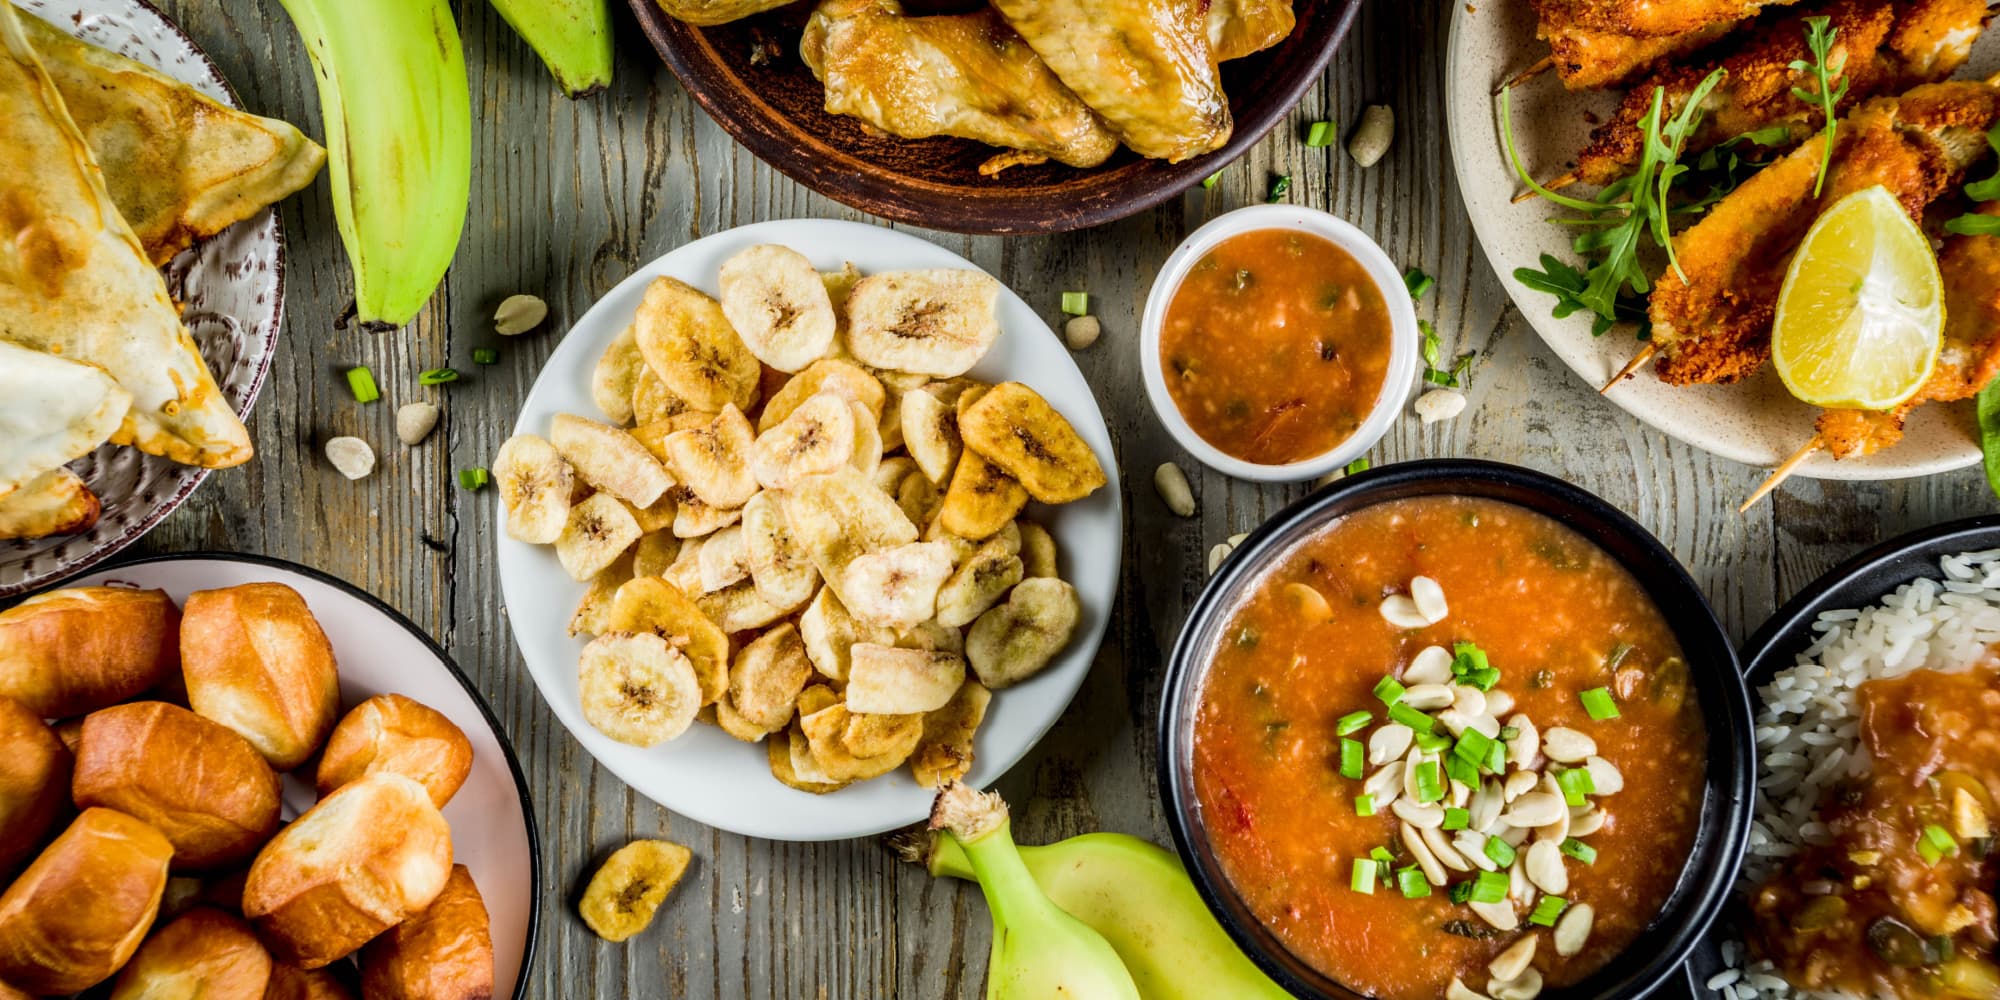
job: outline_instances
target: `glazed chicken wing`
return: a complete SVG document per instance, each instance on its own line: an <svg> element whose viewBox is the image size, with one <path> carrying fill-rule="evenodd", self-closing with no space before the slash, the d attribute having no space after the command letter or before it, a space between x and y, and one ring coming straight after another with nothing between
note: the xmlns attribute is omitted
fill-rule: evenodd
<svg viewBox="0 0 2000 1000"><path fill-rule="evenodd" d="M684 22L700 26L711 26L727 23L787 5L795 0L657 0L660 7L669 15Z"/></svg>
<svg viewBox="0 0 2000 1000"><path fill-rule="evenodd" d="M1007 165L1052 159L1078 168L1101 164L1117 147L1117 140L1094 113L1065 86L1033 50L991 9L960 15L907 17L895 0L829 0L815 9L801 41L801 57L824 84L826 111L855 116L884 131L911 139L949 134L1017 151L988 162L981 172L990 173Z"/></svg>
<svg viewBox="0 0 2000 1000"><path fill-rule="evenodd" d="M1295 16L1291 0L1210 0L1206 23L1208 36L1216 61L1221 62L1243 57L1272 46L1290 35L1295 25Z"/></svg>
<svg viewBox="0 0 2000 1000"><path fill-rule="evenodd" d="M1232 121L1199 0L996 0L999 11L1072 91L1103 118L1124 143L1143 156L1178 161L1220 148L1231 135Z"/></svg>

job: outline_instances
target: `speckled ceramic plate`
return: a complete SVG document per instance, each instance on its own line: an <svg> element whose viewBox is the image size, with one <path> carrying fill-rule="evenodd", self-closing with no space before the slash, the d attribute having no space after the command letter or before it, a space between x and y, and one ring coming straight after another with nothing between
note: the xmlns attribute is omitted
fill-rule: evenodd
<svg viewBox="0 0 2000 1000"><path fill-rule="evenodd" d="M1537 268L1544 252L1574 263L1568 244L1572 231L1549 222L1564 210L1541 199L1511 204L1520 187L1505 157L1493 87L1547 54L1547 46L1535 38L1535 14L1525 0L1454 5L1446 79L1449 134L1460 188L1483 249L1514 301L1552 350L1593 389L1606 383L1639 349L1634 337L1624 328L1593 338L1588 316L1553 319L1553 298L1525 287L1512 277L1517 267ZM1817 410L1793 400L1767 365L1759 375L1732 386L1668 386L1645 371L1610 391L1608 399L1665 433L1709 452L1753 466L1775 466L1812 438ZM1816 478L1874 480L1926 475L1972 465L1980 456L1971 405L1963 404L1923 406L1911 416L1903 442L1874 456L1836 461L1822 452L1801 465L1798 474ZM1617 94L1569 94L1552 72L1514 89L1514 134L1526 167L1538 178L1563 173L1586 143L1592 119L1603 120L1616 105ZM1963 76L1984 75L2000 68L2000 32L1988 32Z"/></svg>
<svg viewBox="0 0 2000 1000"><path fill-rule="evenodd" d="M282 316L284 244L277 211L272 208L184 251L164 269L170 293L184 306L184 318L225 396L239 415L247 416L267 371ZM208 473L125 447L107 445L69 465L103 501L101 518L89 532L22 542L0 541L0 597L23 593L85 569L132 543L180 505ZM234 108L242 105L215 65L179 27L144 0L12 0L28 14L39 17L84 40L155 67Z"/></svg>

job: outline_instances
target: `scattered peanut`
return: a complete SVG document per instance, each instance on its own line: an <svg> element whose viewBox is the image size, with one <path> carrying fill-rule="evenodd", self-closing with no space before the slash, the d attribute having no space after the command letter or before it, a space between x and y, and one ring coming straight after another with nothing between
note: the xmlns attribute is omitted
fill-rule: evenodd
<svg viewBox="0 0 2000 1000"><path fill-rule="evenodd" d="M1172 462L1161 463L1154 473L1154 483L1157 491L1170 510L1178 517L1192 517L1196 511L1196 505L1188 479L1179 466Z"/></svg>
<svg viewBox="0 0 2000 1000"><path fill-rule="evenodd" d="M1070 349L1077 351L1085 350L1094 344L1101 334L1101 322L1092 314L1073 317L1066 321L1064 331L1067 344Z"/></svg>
<svg viewBox="0 0 2000 1000"><path fill-rule="evenodd" d="M1372 105L1364 110L1357 128L1348 143L1348 151L1357 164L1365 169L1373 166L1385 156L1393 143L1395 131L1395 118L1393 110L1385 105Z"/></svg>
<svg viewBox="0 0 2000 1000"><path fill-rule="evenodd" d="M505 299L497 309L494 318L496 333L509 336L524 333L540 325L547 316L548 306L540 297L527 294L516 294Z"/></svg>
<svg viewBox="0 0 2000 1000"><path fill-rule="evenodd" d="M1467 400L1463 393L1452 389L1437 389L1425 393L1418 398L1413 405L1413 409L1424 425L1456 417L1467 407Z"/></svg>
<svg viewBox="0 0 2000 1000"><path fill-rule="evenodd" d="M441 411L437 405L429 402L414 402L403 405L396 412L396 433L404 445L414 446L420 443L428 436L438 423Z"/></svg>
<svg viewBox="0 0 2000 1000"><path fill-rule="evenodd" d="M325 454L332 465L344 476L350 480L359 480L371 474L377 461L374 451L365 441L353 436L340 436L329 439L324 446Z"/></svg>

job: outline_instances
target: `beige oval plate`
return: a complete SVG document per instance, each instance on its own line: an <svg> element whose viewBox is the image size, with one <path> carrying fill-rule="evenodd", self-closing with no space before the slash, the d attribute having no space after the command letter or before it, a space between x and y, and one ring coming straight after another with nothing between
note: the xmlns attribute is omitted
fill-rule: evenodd
<svg viewBox="0 0 2000 1000"><path fill-rule="evenodd" d="M1593 338L1587 315L1553 319L1551 297L1521 285L1513 276L1517 268L1539 268L1542 253L1576 264L1568 243L1573 231L1549 222L1564 211L1541 199L1512 204L1521 187L1504 154L1494 86L1547 55L1547 46L1535 38L1535 15L1526 0L1454 6L1446 76L1448 129L1459 186L1482 248L1514 302L1555 354L1594 390L1609 380L1640 347L1628 327ZM1768 365L1755 377L1730 386L1667 386L1645 370L1609 392L1606 398L1666 434L1717 455L1754 466L1775 466L1814 437L1817 411L1791 398ZM1971 403L1924 406L1911 415L1903 442L1873 456L1836 461L1822 453L1800 466L1797 474L1824 479L1879 480L1932 474L1976 464L1980 453ZM1561 174L1587 142L1591 116L1601 120L1617 105L1614 93L1570 94L1552 72L1514 89L1513 110L1515 143L1529 171L1539 179ZM2000 33L1988 32L1963 76L1985 75L2000 67Z"/></svg>

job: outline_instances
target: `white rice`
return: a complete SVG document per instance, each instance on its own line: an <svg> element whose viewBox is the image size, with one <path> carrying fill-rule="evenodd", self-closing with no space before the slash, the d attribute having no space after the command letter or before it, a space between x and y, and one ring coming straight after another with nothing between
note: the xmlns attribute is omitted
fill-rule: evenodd
<svg viewBox="0 0 2000 1000"><path fill-rule="evenodd" d="M1817 637L1796 662L1756 692L1763 702L1755 719L1755 739L1760 752L1757 805L1740 887L1751 891L1804 845L1827 843L1831 839L1817 812L1823 790L1845 778L1865 773L1870 763L1859 747L1854 692L1866 680L1901 676L1922 667L1950 672L1967 668L2000 639L2000 549L1946 556L1940 560L1941 579L1921 578L1897 589L1874 607L1825 612L1811 626ZM1708 979L1707 986L1725 1000L1836 1000L1840 995L1792 989L1767 960L1742 965L1748 951L1731 940L1721 947L1726 970Z"/></svg>

